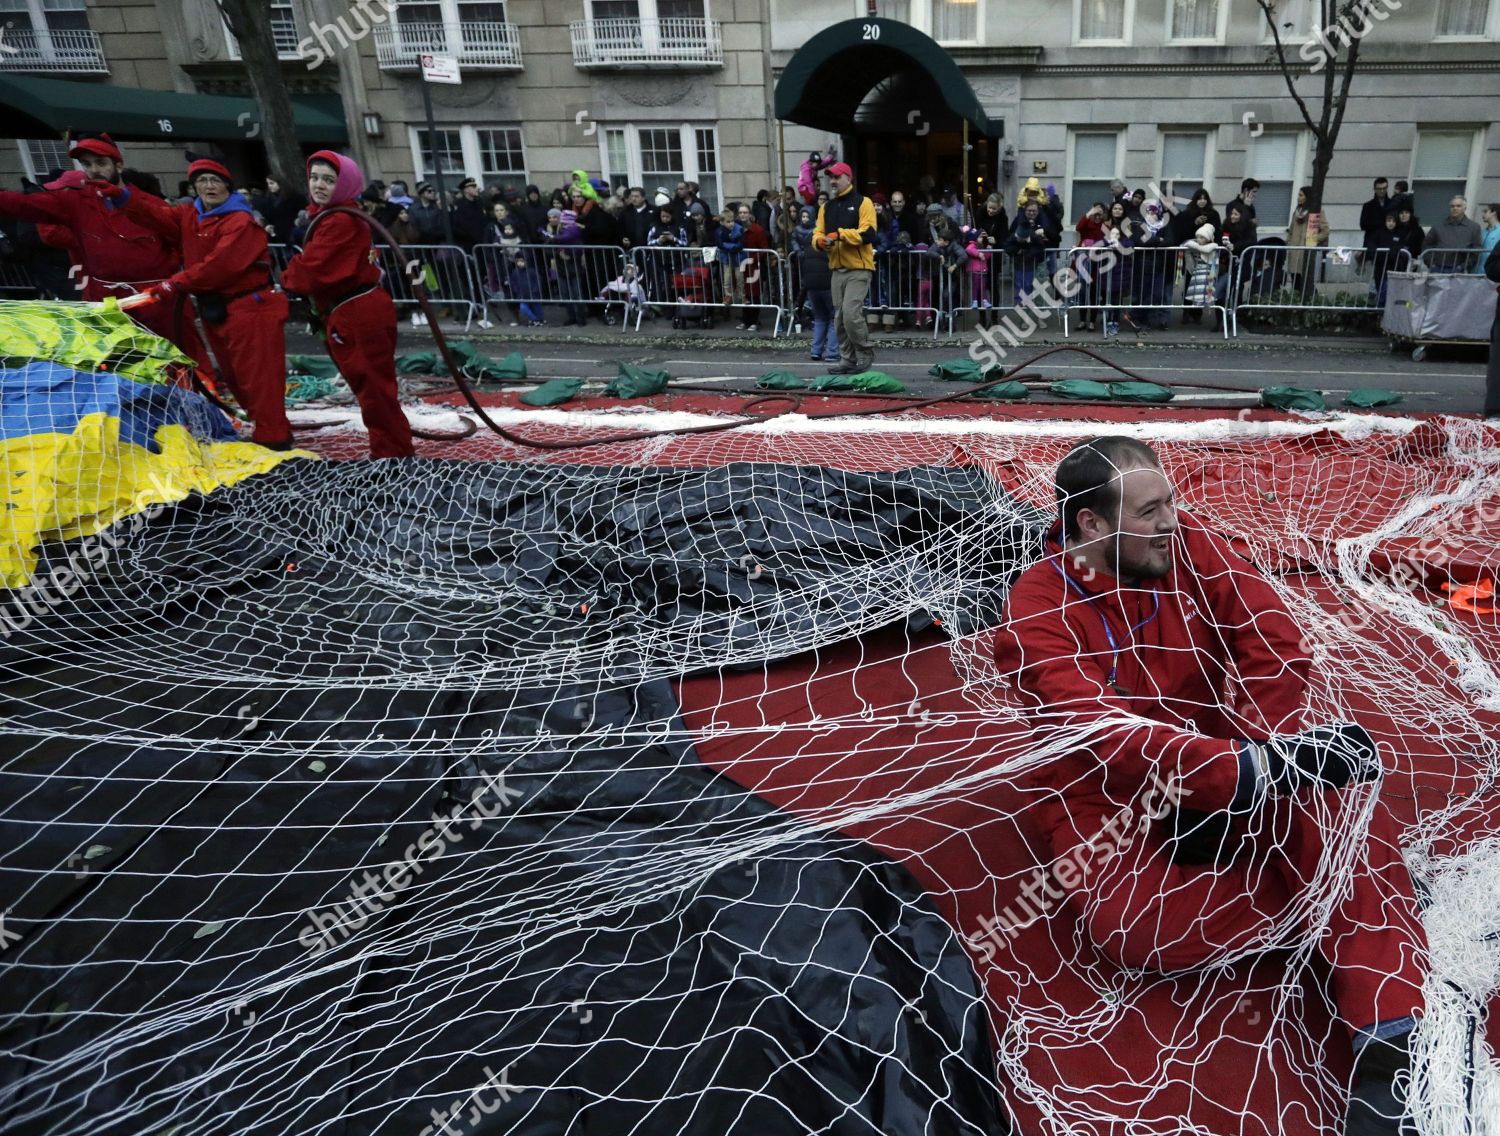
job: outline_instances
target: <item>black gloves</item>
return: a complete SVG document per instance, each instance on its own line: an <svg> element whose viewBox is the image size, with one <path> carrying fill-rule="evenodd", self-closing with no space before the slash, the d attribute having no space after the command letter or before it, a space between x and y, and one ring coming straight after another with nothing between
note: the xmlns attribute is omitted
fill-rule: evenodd
<svg viewBox="0 0 1500 1136"><path fill-rule="evenodd" d="M1276 792L1289 793L1307 785L1323 789L1341 789L1350 784L1378 780L1383 772L1374 740L1362 726L1354 723L1337 723L1247 744L1264 779Z"/></svg>
<svg viewBox="0 0 1500 1136"><path fill-rule="evenodd" d="M863 244L874 244L876 240L876 232L872 229L865 229L861 231L861 239Z"/></svg>

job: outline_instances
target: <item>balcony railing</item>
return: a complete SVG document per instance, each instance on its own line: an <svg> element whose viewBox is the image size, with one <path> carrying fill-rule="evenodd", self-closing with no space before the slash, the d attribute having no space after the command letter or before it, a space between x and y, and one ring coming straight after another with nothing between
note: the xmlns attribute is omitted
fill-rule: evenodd
<svg viewBox="0 0 1500 1136"><path fill-rule="evenodd" d="M109 73L97 33L91 30L16 29L4 26L0 38L0 71L20 71L58 73Z"/></svg>
<svg viewBox="0 0 1500 1136"><path fill-rule="evenodd" d="M634 19L621 18L578 21L570 25L574 62L578 68L643 67L718 67L724 65L720 27L717 21L691 18Z"/></svg>
<svg viewBox="0 0 1500 1136"><path fill-rule="evenodd" d="M377 25L374 32L378 67L385 70L414 70L420 68L420 55L429 53L457 55L460 67L477 70L522 70L523 66L519 33L516 24L485 21L466 21L451 24L401 22Z"/></svg>

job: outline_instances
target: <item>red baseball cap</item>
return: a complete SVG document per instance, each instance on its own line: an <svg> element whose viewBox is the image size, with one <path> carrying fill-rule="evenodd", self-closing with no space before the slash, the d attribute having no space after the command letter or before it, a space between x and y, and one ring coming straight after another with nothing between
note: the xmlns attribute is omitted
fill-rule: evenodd
<svg viewBox="0 0 1500 1136"><path fill-rule="evenodd" d="M119 149L108 134L102 133L82 137L75 141L69 151L69 158L77 158L86 153L110 158L123 164L123 157Z"/></svg>
<svg viewBox="0 0 1500 1136"><path fill-rule="evenodd" d="M209 173L217 175L228 185L233 185L233 179L228 169L220 163L212 159L200 158L191 162L188 168L188 174L190 182L202 173Z"/></svg>
<svg viewBox="0 0 1500 1136"><path fill-rule="evenodd" d="M826 171L830 177L836 177L842 175L853 177L853 170L847 163L839 162L831 166Z"/></svg>

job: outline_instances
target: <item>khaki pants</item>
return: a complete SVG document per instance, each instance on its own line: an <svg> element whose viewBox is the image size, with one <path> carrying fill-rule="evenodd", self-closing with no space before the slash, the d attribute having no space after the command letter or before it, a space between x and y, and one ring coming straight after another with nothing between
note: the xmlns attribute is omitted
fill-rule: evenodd
<svg viewBox="0 0 1500 1136"><path fill-rule="evenodd" d="M871 272L857 269L837 269L832 272L832 296L839 351L842 364L856 366L863 370L869 369L874 364L874 354L865 317L864 303L869 291Z"/></svg>

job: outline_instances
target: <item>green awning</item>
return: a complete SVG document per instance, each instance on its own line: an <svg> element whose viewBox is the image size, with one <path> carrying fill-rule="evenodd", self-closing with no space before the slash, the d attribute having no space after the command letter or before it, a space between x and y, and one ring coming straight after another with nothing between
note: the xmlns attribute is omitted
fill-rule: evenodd
<svg viewBox="0 0 1500 1136"><path fill-rule="evenodd" d="M65 131L98 130L108 131L117 141L242 141L259 136L260 110L254 99L140 89L81 81L0 75L0 107L12 137L61 136ZM292 99L297 138L300 142L338 144L348 140L340 99L334 95L294 95Z"/></svg>
<svg viewBox="0 0 1500 1136"><path fill-rule="evenodd" d="M837 134L849 131L857 108L876 84L904 70L924 70L935 82L947 106L982 135L997 134L968 81L947 51L926 35L904 22L881 18L861 18L839 22L812 37L795 53L777 84L775 94L775 117Z"/></svg>

